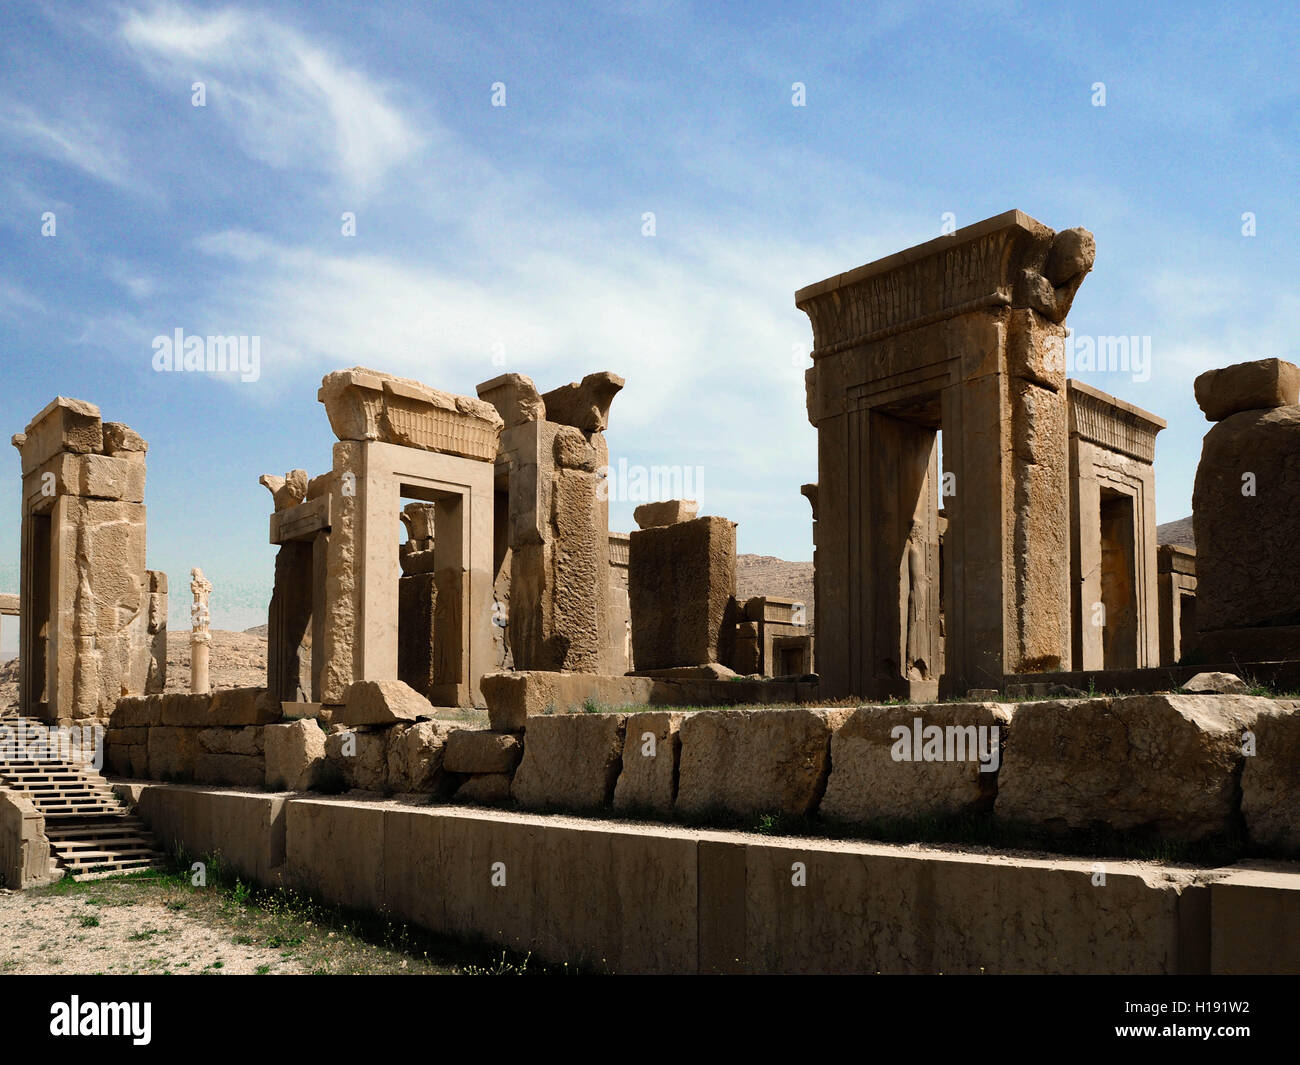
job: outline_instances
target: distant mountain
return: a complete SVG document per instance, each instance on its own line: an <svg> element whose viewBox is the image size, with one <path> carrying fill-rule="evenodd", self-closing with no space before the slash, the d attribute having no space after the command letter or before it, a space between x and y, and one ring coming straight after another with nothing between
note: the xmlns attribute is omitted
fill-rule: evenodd
<svg viewBox="0 0 1300 1065"><path fill-rule="evenodd" d="M1157 526L1157 545L1175 544L1194 548L1195 544L1193 528L1193 520L1191 516Z"/></svg>

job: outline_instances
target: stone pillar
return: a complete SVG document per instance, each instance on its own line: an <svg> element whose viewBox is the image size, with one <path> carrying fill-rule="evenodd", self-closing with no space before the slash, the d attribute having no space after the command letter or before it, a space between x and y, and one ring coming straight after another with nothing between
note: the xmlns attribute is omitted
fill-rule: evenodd
<svg viewBox="0 0 1300 1065"><path fill-rule="evenodd" d="M1174 665L1197 648L1198 636L1196 624L1196 549L1180 544L1165 544L1158 547L1157 562L1159 594L1160 666Z"/></svg>
<svg viewBox="0 0 1300 1065"><path fill-rule="evenodd" d="M197 694L207 693L210 689L209 673L210 631L209 597L212 586L198 567L191 569L191 591L194 599L191 611L192 628L191 641L191 692Z"/></svg>
<svg viewBox="0 0 1300 1065"><path fill-rule="evenodd" d="M121 695L145 692L158 633L151 628L152 582L145 565L145 517L144 496L146 443L125 424L103 421L95 404L58 396L12 441L21 453L22 491L20 621L20 704L22 713L50 721L71 722L107 718Z"/></svg>
<svg viewBox="0 0 1300 1065"><path fill-rule="evenodd" d="M960 694L972 687L1001 687L1004 674L1070 668L1068 464L1063 341L1065 315L1095 255L1091 235L1079 229L1057 233L1015 210L806 288L796 294L796 305L809 315L814 334L813 367L806 372L809 419L818 430L817 581L818 672L823 696L934 696L945 661L945 689ZM943 556L947 647L940 638L938 494L941 485L949 524ZM938 470L935 435L943 430L944 470Z"/></svg>
<svg viewBox="0 0 1300 1065"><path fill-rule="evenodd" d="M1300 534L1300 367L1273 357L1204 373L1195 380L1196 399L1208 420L1215 423L1205 437L1195 480L1193 514L1196 549L1196 617L1200 632L1200 650L1206 663L1256 662L1300 659L1300 570L1295 563Z"/></svg>
<svg viewBox="0 0 1300 1065"><path fill-rule="evenodd" d="M610 605L608 502L604 477L610 461L604 435L611 401L624 384L622 377L600 372L540 396L527 376L507 374L477 386L479 397L493 404L505 422L497 464L508 482L510 574L509 640L514 669L607 673L622 672L623 657L610 636L614 623Z"/></svg>

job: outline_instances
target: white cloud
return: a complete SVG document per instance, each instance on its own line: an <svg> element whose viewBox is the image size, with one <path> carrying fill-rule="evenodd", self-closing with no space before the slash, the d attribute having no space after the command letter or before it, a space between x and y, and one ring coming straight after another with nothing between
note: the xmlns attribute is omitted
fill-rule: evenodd
<svg viewBox="0 0 1300 1065"><path fill-rule="evenodd" d="M332 174L350 191L360 195L375 188L388 172L408 158L420 142L420 136L381 87L293 29L261 13L228 9L211 14L169 4L127 11L120 32L139 62L158 80L188 86L194 81L205 82L208 107L228 123L245 152L275 168L309 167Z"/></svg>
<svg viewBox="0 0 1300 1065"><path fill-rule="evenodd" d="M100 123L92 120L91 116L66 114L56 117L40 114L28 106L13 102L4 102L0 107L0 131L24 144L30 150L55 161L70 165L101 181L120 186L127 185L128 173L124 155Z"/></svg>

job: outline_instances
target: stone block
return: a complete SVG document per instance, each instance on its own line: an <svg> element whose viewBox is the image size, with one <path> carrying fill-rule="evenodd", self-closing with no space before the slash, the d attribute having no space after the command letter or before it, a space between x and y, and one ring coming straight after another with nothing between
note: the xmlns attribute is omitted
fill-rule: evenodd
<svg viewBox="0 0 1300 1065"><path fill-rule="evenodd" d="M162 724L163 695L155 695L122 697L117 702L110 718L111 727L118 728L145 727Z"/></svg>
<svg viewBox="0 0 1300 1065"><path fill-rule="evenodd" d="M586 674L564 674L546 671L519 671L485 674L480 685L487 703L490 726L496 732L522 732L532 716L581 709L589 702L606 708L648 704L656 684L648 678Z"/></svg>
<svg viewBox="0 0 1300 1065"><path fill-rule="evenodd" d="M249 726L240 728L212 728L199 730L199 743L204 752L250 756L262 754L264 750L264 726Z"/></svg>
<svg viewBox="0 0 1300 1065"><path fill-rule="evenodd" d="M396 725L388 730L388 785L392 792L430 794L441 790L444 778L443 766L448 736L452 734L452 726L439 721L420 721L409 725Z"/></svg>
<svg viewBox="0 0 1300 1065"><path fill-rule="evenodd" d="M586 375L581 382L567 384L542 395L547 421L574 427L588 433L603 431L608 425L608 413L614 397L626 384L623 378L607 371Z"/></svg>
<svg viewBox="0 0 1300 1065"><path fill-rule="evenodd" d="M198 728L156 726L150 728L147 745L148 757L148 776L155 780L189 780L194 779L197 759L201 751L198 740Z"/></svg>
<svg viewBox="0 0 1300 1065"><path fill-rule="evenodd" d="M1300 975L1300 876L1296 872L1266 869L1237 869L1210 884L1211 942L1211 973L1215 975Z"/></svg>
<svg viewBox="0 0 1300 1065"><path fill-rule="evenodd" d="M140 788L134 803L136 813L147 823L165 852L181 846L192 860L217 860L241 876L270 886L279 883L286 856L285 833L286 800L282 797L248 792L216 791L188 786L149 784Z"/></svg>
<svg viewBox="0 0 1300 1065"><path fill-rule="evenodd" d="M379 725L414 721L421 717L433 716L433 708L427 700L403 681L384 681L358 681L348 686L343 707L333 718L334 724L353 725Z"/></svg>
<svg viewBox="0 0 1300 1065"><path fill-rule="evenodd" d="M1274 852L1300 855L1300 702L1279 700L1259 713L1254 725L1254 754L1246 758L1241 780L1241 808L1252 844Z"/></svg>
<svg viewBox="0 0 1300 1065"><path fill-rule="evenodd" d="M84 401L58 396L39 413L26 428L21 448L21 467L24 477L59 452L83 454L103 452L103 428L98 406Z"/></svg>
<svg viewBox="0 0 1300 1065"><path fill-rule="evenodd" d="M493 406L501 417L507 430L519 424L546 419L545 406L532 380L525 375L514 373L507 373L480 384L475 388L478 397Z"/></svg>
<svg viewBox="0 0 1300 1065"><path fill-rule="evenodd" d="M1239 677L1233 674L1221 672L1203 672L1197 674L1180 687L1188 694L1249 694L1251 687Z"/></svg>
<svg viewBox="0 0 1300 1065"><path fill-rule="evenodd" d="M518 736L507 733L484 730L457 729L447 736L443 765L446 770L457 773L480 774L510 773L517 766L522 755L523 746Z"/></svg>
<svg viewBox="0 0 1300 1065"><path fill-rule="evenodd" d="M694 520L698 517L699 503L693 500L670 500L641 504L634 509L633 515L640 529L656 528Z"/></svg>
<svg viewBox="0 0 1300 1065"><path fill-rule="evenodd" d="M919 705L876 705L860 707L835 731L830 748L830 775L818 814L828 820L857 823L951 815L993 807L1002 745L1012 720L1013 707L992 702Z"/></svg>
<svg viewBox="0 0 1300 1065"><path fill-rule="evenodd" d="M213 753L200 751L196 758L194 777L198 782L219 785L228 785L261 789L266 773L264 756L227 753Z"/></svg>
<svg viewBox="0 0 1300 1065"><path fill-rule="evenodd" d="M1243 761L1243 734L1273 705L1271 700L1246 696L1185 695L1139 695L1063 702L1037 702L1018 705L1004 749L994 810L998 817L1058 829L1084 829L1100 824L1115 830L1154 830L1167 837L1194 840L1230 832L1237 814L1236 788Z"/></svg>
<svg viewBox="0 0 1300 1065"><path fill-rule="evenodd" d="M704 517L659 528L641 529L630 534L629 561L629 602L632 620L633 658L640 671L727 661L730 646L724 628L733 621L736 554L735 525L723 517Z"/></svg>
<svg viewBox="0 0 1300 1065"><path fill-rule="evenodd" d="M143 455L148 449L148 445L137 433L124 423L116 422L103 422L102 427L104 452L109 455L125 454L130 456Z"/></svg>
<svg viewBox="0 0 1300 1065"><path fill-rule="evenodd" d="M145 475L145 463L128 458L96 454L89 454L78 457L78 494L85 497L140 503L144 501Z"/></svg>
<svg viewBox="0 0 1300 1065"><path fill-rule="evenodd" d="M1238 412L1270 409L1297 404L1300 399L1300 367L1278 357L1240 363L1202 373L1194 381L1195 396L1208 421L1219 422Z"/></svg>
<svg viewBox="0 0 1300 1065"><path fill-rule="evenodd" d="M584 810L605 807L611 803L621 763L626 713L594 713L534 717L529 720L525 738L524 756L514 777L511 795L523 806L534 809L561 809Z"/></svg>
<svg viewBox="0 0 1300 1065"><path fill-rule="evenodd" d="M454 795L454 801L460 802L498 804L511 800L511 776L507 773L484 773L474 775L459 786Z"/></svg>
<svg viewBox="0 0 1300 1065"><path fill-rule="evenodd" d="M815 710L797 709L699 711L688 716L680 726L681 752L676 812L690 816L703 816L714 812L746 816L768 813L807 816L814 812L826 786L832 733L853 713L852 709Z"/></svg>
<svg viewBox="0 0 1300 1065"><path fill-rule="evenodd" d="M326 753L330 763L338 770L348 788L379 792L387 791L387 730L371 728L333 725L326 739Z"/></svg>
<svg viewBox="0 0 1300 1065"><path fill-rule="evenodd" d="M288 723L264 726L263 735L265 758L265 784L273 790L301 791L310 789L318 784L326 759L326 735L314 719L305 718Z"/></svg>
<svg viewBox="0 0 1300 1065"><path fill-rule="evenodd" d="M648 711L627 715L620 771L615 788L613 806L619 810L651 811L662 816L671 816L676 797L681 743L679 732L685 713L670 711Z"/></svg>

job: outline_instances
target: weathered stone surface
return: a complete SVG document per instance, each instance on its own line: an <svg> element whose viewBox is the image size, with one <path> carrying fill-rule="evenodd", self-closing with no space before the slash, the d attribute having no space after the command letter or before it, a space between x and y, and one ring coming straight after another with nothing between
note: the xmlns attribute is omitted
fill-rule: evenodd
<svg viewBox="0 0 1300 1065"><path fill-rule="evenodd" d="M500 803L508 801L511 797L511 776L507 773L486 773L472 776L461 785L454 794L454 800L458 802L491 803Z"/></svg>
<svg viewBox="0 0 1300 1065"><path fill-rule="evenodd" d="M665 816L671 815L676 797L681 742L679 732L686 713L669 711L649 711L627 715L620 773L616 783L613 804L615 809L652 811Z"/></svg>
<svg viewBox="0 0 1300 1065"><path fill-rule="evenodd" d="M594 473L600 464L601 451L590 442L587 435L574 427L563 426L555 434L553 446L555 467L560 470L566 469Z"/></svg>
<svg viewBox="0 0 1300 1065"><path fill-rule="evenodd" d="M695 520L698 515L699 505L695 500L670 500L641 504L634 509L633 515L640 529L656 528L683 522Z"/></svg>
<svg viewBox="0 0 1300 1065"><path fill-rule="evenodd" d="M347 787L379 792L387 789L387 741L386 730L334 725L326 738L326 754L330 763L341 773Z"/></svg>
<svg viewBox="0 0 1300 1065"><path fill-rule="evenodd" d="M1254 725L1255 754L1246 758L1241 783L1242 790L1241 807L1251 841L1258 846L1288 853L1300 852L1300 702L1279 700L1259 713Z"/></svg>
<svg viewBox="0 0 1300 1065"><path fill-rule="evenodd" d="M570 383L542 395L547 421L575 427L586 432L602 431L608 427L608 413L614 397L624 387L624 378L606 371L587 375L579 383Z"/></svg>
<svg viewBox="0 0 1300 1065"><path fill-rule="evenodd" d="M814 812L827 783L831 735L853 713L852 709L815 710L797 709L702 711L689 715L680 728L681 745L677 812L692 816L718 812L745 815L775 813L805 816Z"/></svg>
<svg viewBox="0 0 1300 1065"><path fill-rule="evenodd" d="M196 781L203 783L260 788L265 781L265 759L259 755L247 755L227 753L213 753L200 751L196 759L194 776Z"/></svg>
<svg viewBox="0 0 1300 1065"><path fill-rule="evenodd" d="M544 420L546 416L545 406L531 378L518 373L507 373L480 384L476 388L478 397L493 406L502 418L506 429L528 422Z"/></svg>
<svg viewBox="0 0 1300 1065"><path fill-rule="evenodd" d="M1279 357L1244 362L1200 374L1194 381L1195 396L1208 421L1217 422L1243 411L1264 410L1297 404L1300 399L1300 367Z"/></svg>
<svg viewBox="0 0 1300 1065"><path fill-rule="evenodd" d="M197 757L201 752L198 741L198 730L193 728L157 726L150 729L147 743L148 759L148 776L155 780L188 780L194 778Z"/></svg>
<svg viewBox="0 0 1300 1065"><path fill-rule="evenodd" d="M482 678L482 690L488 705L490 727L497 732L522 732L533 716L582 708L587 701L603 706L646 705L655 686L649 678L615 677L587 674L565 674L543 671L519 671L488 674Z"/></svg>
<svg viewBox="0 0 1300 1065"><path fill-rule="evenodd" d="M78 458L76 465L78 473L78 494L85 497L140 503L144 498L146 468L144 463L127 458L95 454L88 454Z"/></svg>
<svg viewBox="0 0 1300 1065"><path fill-rule="evenodd" d="M410 725L397 725L389 730L387 755L388 761L388 783L390 790L399 793L431 794L441 790L447 738L452 734L452 727L446 723L434 721L420 721Z"/></svg>
<svg viewBox="0 0 1300 1065"><path fill-rule="evenodd" d="M831 744L829 781L818 811L822 818L847 822L867 822L949 815L993 807L1002 744L1012 721L1013 706L993 702L918 705L876 705L860 707L835 731Z"/></svg>
<svg viewBox="0 0 1300 1065"><path fill-rule="evenodd" d="M731 607L735 593L736 540L734 523L720 517L704 517L659 528L640 529L630 534L629 561L629 599L632 623L633 655L638 670L651 670L724 661L729 657L729 643L724 630L729 621L734 626Z"/></svg>
<svg viewBox="0 0 1300 1065"><path fill-rule="evenodd" d="M591 809L609 806L620 767L627 713L596 713L532 717L528 722L523 759L514 777L511 794L521 805L533 809Z"/></svg>
<svg viewBox="0 0 1300 1065"><path fill-rule="evenodd" d="M84 454L103 452L103 431L99 408L94 404L68 397L56 396L26 427L21 445L22 473L27 475L58 452Z"/></svg>
<svg viewBox="0 0 1300 1065"><path fill-rule="evenodd" d="M243 755L258 755L264 751L263 726L249 726L242 728L212 728L199 730L199 743L204 752Z"/></svg>
<svg viewBox="0 0 1300 1065"><path fill-rule="evenodd" d="M1105 825L1116 830L1153 829L1166 836L1194 840L1229 831L1235 816L1237 776L1243 761L1243 732L1253 728L1258 715L1273 705L1271 700L1246 696L1176 695L1140 695L1065 702L1019 704L1005 745L994 810L997 817L1060 829Z"/></svg>
<svg viewBox="0 0 1300 1065"><path fill-rule="evenodd" d="M1182 685L1183 690L1190 694L1210 694L1243 695L1250 693L1250 686L1239 677L1233 674L1221 672L1201 672Z"/></svg>
<svg viewBox="0 0 1300 1065"><path fill-rule="evenodd" d="M152 696L128 696L118 700L110 720L113 727L118 728L146 727L162 723L162 695Z"/></svg>
<svg viewBox="0 0 1300 1065"><path fill-rule="evenodd" d="M475 774L492 773L508 773L514 769L522 756L523 746L518 736L507 733L484 730L456 729L448 735L443 763L444 768L451 772Z"/></svg>
<svg viewBox="0 0 1300 1065"><path fill-rule="evenodd" d="M414 721L422 716L432 716L432 704L406 683L399 681L358 681L348 686L344 705L334 718L334 724L351 725L372 725Z"/></svg>
<svg viewBox="0 0 1300 1065"><path fill-rule="evenodd" d="M122 453L130 455L140 455L148 451L148 444L132 429L128 425L118 422L103 422L102 427L104 452L110 456Z"/></svg>
<svg viewBox="0 0 1300 1065"><path fill-rule="evenodd" d="M487 461L494 461L503 420L491 404L478 399L438 391L419 382L360 367L355 367L325 375L317 398L325 405L331 427L340 441L376 440Z"/></svg>
<svg viewBox="0 0 1300 1065"><path fill-rule="evenodd" d="M149 728L144 726L122 727L110 727L105 734L105 744L109 747L115 746L142 745L147 744Z"/></svg>
<svg viewBox="0 0 1300 1065"><path fill-rule="evenodd" d="M314 719L304 718L290 723L269 725L263 729L265 757L265 784L273 790L309 790L318 784L326 757L326 735Z"/></svg>
<svg viewBox="0 0 1300 1065"><path fill-rule="evenodd" d="M1300 405L1236 413L1212 427L1205 437L1195 481L1193 519L1196 544L1197 626L1201 632L1254 627L1266 628L1300 625L1300 569L1295 566L1295 552L1300 536ZM1209 662L1216 651L1208 639L1201 644Z"/></svg>

